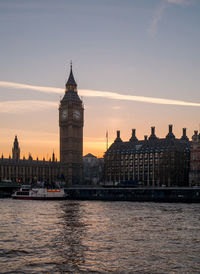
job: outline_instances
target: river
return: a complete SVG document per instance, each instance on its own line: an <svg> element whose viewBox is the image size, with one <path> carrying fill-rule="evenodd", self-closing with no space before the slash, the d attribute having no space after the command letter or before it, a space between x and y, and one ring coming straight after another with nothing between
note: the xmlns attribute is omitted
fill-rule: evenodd
<svg viewBox="0 0 200 274"><path fill-rule="evenodd" d="M82 201L35 201L4 199L0 199L0 273L199 273L200 265L200 204L150 203L124 202Z"/></svg>

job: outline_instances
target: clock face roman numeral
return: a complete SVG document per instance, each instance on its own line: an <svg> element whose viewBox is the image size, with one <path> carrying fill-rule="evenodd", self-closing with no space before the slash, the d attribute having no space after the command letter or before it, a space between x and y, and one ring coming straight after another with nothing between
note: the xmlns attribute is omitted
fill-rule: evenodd
<svg viewBox="0 0 200 274"><path fill-rule="evenodd" d="M73 118L76 120L79 120L81 116L80 111L78 110L74 110L73 114Z"/></svg>
<svg viewBox="0 0 200 274"><path fill-rule="evenodd" d="M72 118L75 120L80 120L81 116L81 114L80 110L76 109L74 111L73 109L72 116L73 114ZM69 116L69 114L68 109L65 109L61 110L61 119L63 120L67 120ZM71 118L71 115L70 116Z"/></svg>
<svg viewBox="0 0 200 274"><path fill-rule="evenodd" d="M61 116L63 120L66 120L68 115L68 112L65 108L63 111L62 109Z"/></svg>

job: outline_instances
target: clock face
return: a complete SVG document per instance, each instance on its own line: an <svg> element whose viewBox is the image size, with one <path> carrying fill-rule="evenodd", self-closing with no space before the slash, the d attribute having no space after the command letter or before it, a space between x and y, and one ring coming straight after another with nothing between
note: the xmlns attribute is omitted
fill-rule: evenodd
<svg viewBox="0 0 200 274"><path fill-rule="evenodd" d="M79 120L81 116L81 115L79 110L74 110L73 115L74 119Z"/></svg>
<svg viewBox="0 0 200 274"><path fill-rule="evenodd" d="M67 114L68 114L66 109L62 111L61 115L63 120L67 119Z"/></svg>

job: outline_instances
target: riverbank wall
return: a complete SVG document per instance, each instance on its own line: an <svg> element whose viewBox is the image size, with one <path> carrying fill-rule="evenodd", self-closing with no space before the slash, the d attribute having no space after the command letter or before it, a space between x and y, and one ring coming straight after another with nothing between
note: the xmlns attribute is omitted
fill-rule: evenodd
<svg viewBox="0 0 200 274"><path fill-rule="evenodd" d="M21 187L21 185L17 183L0 183L0 198L10 198L14 191L15 191Z"/></svg>
<svg viewBox="0 0 200 274"><path fill-rule="evenodd" d="M169 188L167 187L153 188L151 187L147 188L137 187L139 188L129 187L114 187L90 186L78 185L80 186L66 187L65 189L66 199L73 200L92 200L115 201L126 201L149 202L179 202L196 203L200 203L200 187L186 187L182 188L178 187ZM21 186L18 184L0 184L0 198L7 198L11 197L12 193L17 190Z"/></svg>
<svg viewBox="0 0 200 274"><path fill-rule="evenodd" d="M98 188L76 187L72 187L68 188L65 188L65 191L67 199L76 200L93 200L116 201L127 201L148 202L183 202L196 203L200 203L200 188L118 188L114 187L104 188Z"/></svg>

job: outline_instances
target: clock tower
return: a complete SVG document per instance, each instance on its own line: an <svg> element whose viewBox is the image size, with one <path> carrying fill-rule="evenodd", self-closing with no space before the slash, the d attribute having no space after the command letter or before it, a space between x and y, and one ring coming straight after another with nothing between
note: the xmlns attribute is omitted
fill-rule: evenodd
<svg viewBox="0 0 200 274"><path fill-rule="evenodd" d="M83 133L84 115L84 111L82 102L78 95L77 89L77 85L74 78L72 70L72 65L71 63L70 74L68 80L66 84L65 93L60 103L59 110L59 116L60 138L60 161L62 169L62 174L64 175L65 181L67 185L82 184L82 167L83 145Z"/></svg>

